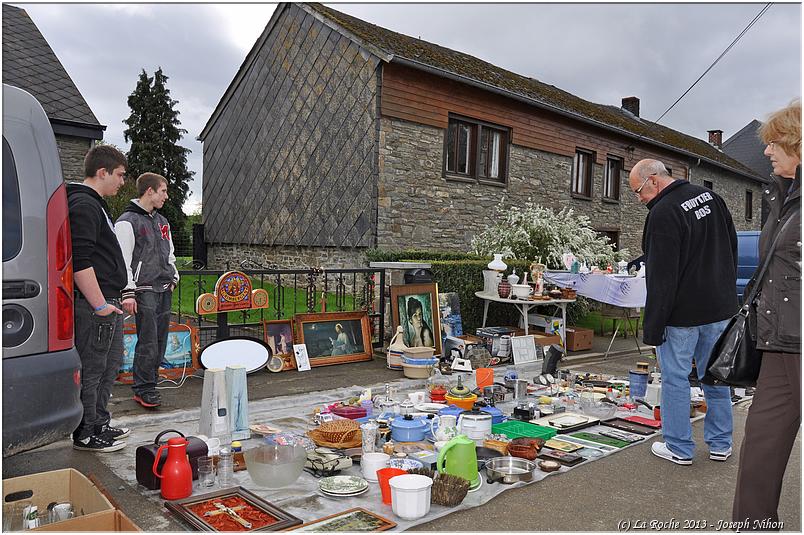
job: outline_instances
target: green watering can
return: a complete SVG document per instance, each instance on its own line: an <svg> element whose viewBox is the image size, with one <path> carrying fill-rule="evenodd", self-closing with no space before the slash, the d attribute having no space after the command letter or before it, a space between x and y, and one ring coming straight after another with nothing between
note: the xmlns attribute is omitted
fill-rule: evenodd
<svg viewBox="0 0 804 535"><path fill-rule="evenodd" d="M475 442L464 435L457 435L443 446L439 452L437 462L437 468L440 473L445 473L461 477L470 481L470 487L474 488L480 484L480 479L478 471L477 458L475 446Z"/></svg>

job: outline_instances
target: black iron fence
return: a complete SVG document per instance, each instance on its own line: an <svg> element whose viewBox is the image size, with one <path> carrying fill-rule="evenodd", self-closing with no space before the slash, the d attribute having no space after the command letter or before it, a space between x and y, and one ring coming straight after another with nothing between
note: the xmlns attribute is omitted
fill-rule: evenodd
<svg viewBox="0 0 804 535"><path fill-rule="evenodd" d="M180 323L190 323L198 328L201 349L217 340L232 336L248 336L262 339L264 322L273 320L290 319L296 313L367 311L372 329L372 344L374 348L383 346L385 335L385 270L366 268L337 269L304 268L300 269L238 269L251 278L253 287L267 289L269 296L269 308L200 315L195 312L195 304L199 295L213 292L217 279L227 270L189 269L179 270L181 281L174 294L174 319Z"/></svg>

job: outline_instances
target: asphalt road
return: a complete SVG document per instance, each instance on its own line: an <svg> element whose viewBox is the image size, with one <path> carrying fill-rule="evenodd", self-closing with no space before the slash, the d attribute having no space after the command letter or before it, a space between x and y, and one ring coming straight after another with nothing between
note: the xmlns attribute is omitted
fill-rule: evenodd
<svg viewBox="0 0 804 535"><path fill-rule="evenodd" d="M589 463L556 477L549 477L536 484L509 490L482 506L446 516L416 527L414 531L616 531L627 522L630 528L684 530L685 521L695 530L716 531L721 522L730 520L739 454L747 408L744 404L734 407L735 455L725 463L709 461L703 439L703 420L693 426L698 451L692 466L679 466L652 456L648 443L631 448L598 462ZM3 460L3 478L72 466L85 474L94 474L121 509L146 532L168 524L170 530L181 531L186 529L163 508L146 499L97 460L96 454L75 451L67 440ZM371 362L316 368L303 374L259 372L249 376L249 399L259 399L397 379L399 374L385 368L383 359L377 358ZM779 511L786 531L801 531L801 439L799 434L786 474ZM196 408L201 395L202 380L190 377L181 388L162 391L164 403L159 412ZM625 376L638 360L645 361L646 357L631 357L595 363L569 363L564 366L576 370ZM131 399L130 387L115 386L112 411L116 417L144 412Z"/></svg>

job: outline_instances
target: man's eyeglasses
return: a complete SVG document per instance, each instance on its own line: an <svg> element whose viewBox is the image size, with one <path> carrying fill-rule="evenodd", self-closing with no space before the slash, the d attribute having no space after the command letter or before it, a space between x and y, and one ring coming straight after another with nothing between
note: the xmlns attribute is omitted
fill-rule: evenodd
<svg viewBox="0 0 804 535"><path fill-rule="evenodd" d="M648 181L652 176L655 176L655 174L649 174L641 184L636 190L633 190L634 193L638 195L642 190Z"/></svg>

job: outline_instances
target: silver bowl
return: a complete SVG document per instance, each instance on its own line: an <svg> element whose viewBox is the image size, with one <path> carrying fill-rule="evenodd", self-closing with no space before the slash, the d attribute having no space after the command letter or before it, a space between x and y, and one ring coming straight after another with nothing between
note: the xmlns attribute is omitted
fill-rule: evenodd
<svg viewBox="0 0 804 535"><path fill-rule="evenodd" d="M497 481L507 484L512 484L518 481L531 481L533 478L533 473L536 467L536 463L526 459L508 456L489 459L485 464L488 484Z"/></svg>

